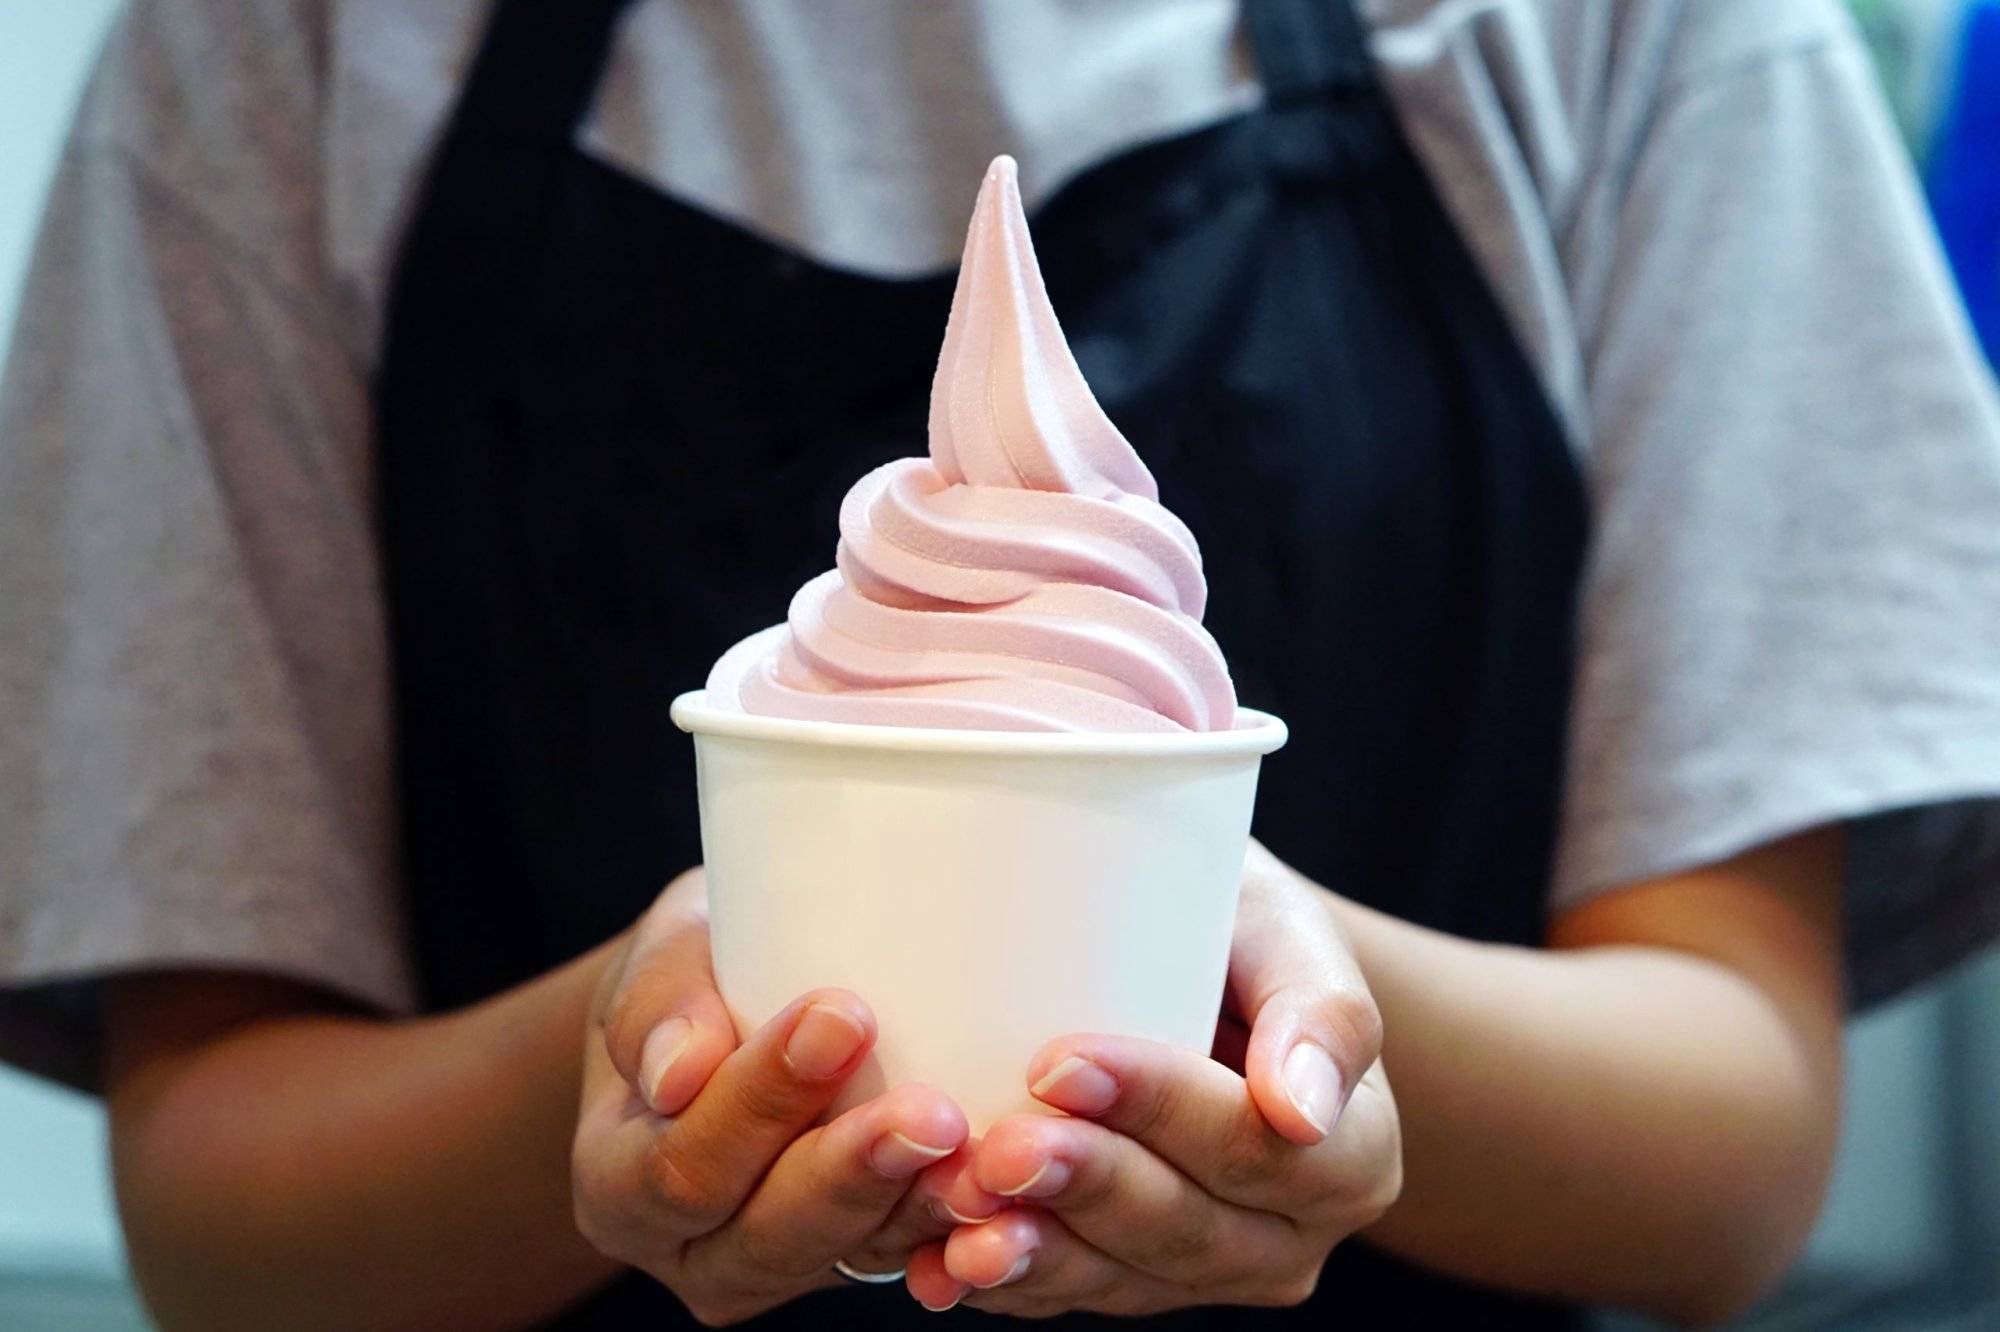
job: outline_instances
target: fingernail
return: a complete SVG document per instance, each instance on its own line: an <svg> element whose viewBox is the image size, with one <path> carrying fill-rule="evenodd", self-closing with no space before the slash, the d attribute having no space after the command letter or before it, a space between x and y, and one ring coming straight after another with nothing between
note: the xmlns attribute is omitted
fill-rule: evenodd
<svg viewBox="0 0 2000 1332"><path fill-rule="evenodd" d="M948 1225L977 1225L993 1218L971 1216L956 1209L949 1203L942 1200L934 1200L930 1205L931 1214L941 1223Z"/></svg>
<svg viewBox="0 0 2000 1332"><path fill-rule="evenodd" d="M933 1147L920 1143L893 1129L878 1139L869 1152L869 1163L879 1173L894 1180L915 1174L926 1166L951 1154L953 1147Z"/></svg>
<svg viewBox="0 0 2000 1332"><path fill-rule="evenodd" d="M659 1088L675 1063L691 1043L694 1030L692 1022L684 1016L676 1016L657 1025L647 1036L641 1049L640 1078L646 1102L656 1113L660 1112Z"/></svg>
<svg viewBox="0 0 2000 1332"><path fill-rule="evenodd" d="M935 1313L947 1312L958 1305L966 1292L966 1288L961 1287L949 1302L941 1305L935 1305L920 1299L919 1303L928 1311Z"/></svg>
<svg viewBox="0 0 2000 1332"><path fill-rule="evenodd" d="M1116 1102L1120 1089L1118 1082L1108 1071L1091 1061L1077 1055L1062 1060L1030 1088L1031 1096L1073 1114L1087 1116L1103 1113Z"/></svg>
<svg viewBox="0 0 2000 1332"><path fill-rule="evenodd" d="M1031 1265L1033 1254L1031 1252L1022 1255L1004 1276L986 1289L990 1289L1005 1286L1021 1279L1028 1271Z"/></svg>
<svg viewBox="0 0 2000 1332"><path fill-rule="evenodd" d="M1329 1133L1338 1119L1341 1107L1341 1077L1328 1051L1310 1041L1300 1041L1287 1056L1282 1067L1281 1079L1286 1093L1298 1113L1323 1135Z"/></svg>
<svg viewBox="0 0 2000 1332"><path fill-rule="evenodd" d="M1072 1173L1071 1168L1067 1163L1051 1157L1043 1162L1039 1168L1025 1181L1016 1187L996 1190L1004 1197L1048 1197L1060 1191L1069 1182Z"/></svg>
<svg viewBox="0 0 2000 1332"><path fill-rule="evenodd" d="M847 1064L866 1039L866 1032L860 1022L850 1014L829 1004L815 1003L806 1009L797 1022L784 1048L785 1060L795 1074L808 1081L820 1081L831 1077Z"/></svg>

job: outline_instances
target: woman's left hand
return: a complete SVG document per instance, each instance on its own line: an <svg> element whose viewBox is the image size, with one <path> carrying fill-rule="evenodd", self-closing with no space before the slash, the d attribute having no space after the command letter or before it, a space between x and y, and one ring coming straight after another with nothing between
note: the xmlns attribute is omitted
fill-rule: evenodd
<svg viewBox="0 0 2000 1332"><path fill-rule="evenodd" d="M1397 1110L1379 1061L1380 1015L1322 893L1253 843L1246 867L1230 966L1228 1002L1213 1059L1146 1040L1106 1036L1068 1036L1042 1049L1028 1072L1033 1095L1069 1116L1017 1115L996 1123L976 1148L970 1169L982 1189L1020 1203L912 1253L906 1281L911 1294L933 1310L961 1301L984 1310L1032 1317L1080 1310L1134 1316L1197 1304L1293 1305L1310 1296L1331 1248L1384 1213L1401 1188L1401 1144Z"/></svg>

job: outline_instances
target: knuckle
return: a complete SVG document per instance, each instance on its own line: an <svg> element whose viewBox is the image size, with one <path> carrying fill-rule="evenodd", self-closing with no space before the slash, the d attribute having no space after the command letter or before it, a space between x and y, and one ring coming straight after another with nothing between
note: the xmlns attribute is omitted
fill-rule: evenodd
<svg viewBox="0 0 2000 1332"><path fill-rule="evenodd" d="M1382 1020L1378 1006L1369 994L1356 988L1339 988L1322 1001L1321 1015L1330 1032L1340 1046L1353 1060L1356 1075L1373 1064L1380 1054L1383 1034Z"/></svg>
<svg viewBox="0 0 2000 1332"><path fill-rule="evenodd" d="M1096 1277L1085 1284L1082 1296L1075 1306L1094 1313L1130 1317L1161 1310L1157 1297L1142 1291L1141 1283L1132 1282L1115 1266L1107 1264ZM1175 1301L1176 1307L1200 1302L1191 1286L1184 1287L1178 1280L1162 1283L1173 1289L1186 1289L1189 1297Z"/></svg>
<svg viewBox="0 0 2000 1332"><path fill-rule="evenodd" d="M802 1087L781 1070L775 1067L732 1082L728 1095L731 1122L755 1125L788 1125L800 1120L806 1099Z"/></svg>
<svg viewBox="0 0 2000 1332"><path fill-rule="evenodd" d="M1186 1214L1153 1239L1148 1246L1149 1265L1164 1273L1180 1273L1211 1266L1219 1258L1214 1219L1206 1207L1187 1208Z"/></svg>
<svg viewBox="0 0 2000 1332"><path fill-rule="evenodd" d="M1065 1210L1081 1213L1090 1213L1117 1207L1120 1199L1120 1172L1114 1161L1105 1159L1103 1153L1091 1153L1078 1163L1072 1178L1062 1189L1062 1204Z"/></svg>
<svg viewBox="0 0 2000 1332"><path fill-rule="evenodd" d="M571 1183L572 1218L578 1233L594 1248L607 1256L618 1257L614 1250L622 1230L616 1219L618 1203L617 1192L601 1163L586 1153L579 1151L572 1154Z"/></svg>
<svg viewBox="0 0 2000 1332"><path fill-rule="evenodd" d="M1352 1115L1351 1153L1330 1158L1333 1168L1325 1206L1317 1210L1322 1219L1343 1224L1343 1234L1379 1220L1401 1197L1405 1177L1401 1127L1392 1105L1374 1084L1365 1082L1357 1089L1353 1103L1361 1112Z"/></svg>
<svg viewBox="0 0 2000 1332"><path fill-rule="evenodd" d="M738 1044L733 1021L726 1004L718 991L707 984L692 988L684 988L677 996L677 1012L689 1018L698 1030L710 1033L719 1033L727 1049L733 1050Z"/></svg>
<svg viewBox="0 0 2000 1332"><path fill-rule="evenodd" d="M1124 1128L1126 1135L1142 1142L1156 1142L1173 1135L1184 1112L1184 1106L1169 1081L1150 1079L1141 1080L1141 1088L1126 1113Z"/></svg>
<svg viewBox="0 0 2000 1332"><path fill-rule="evenodd" d="M1404 1175L1402 1159L1399 1152L1384 1170L1379 1173L1373 1187L1369 1192L1363 1204L1365 1215L1362 1225L1370 1223L1386 1214L1400 1198L1403 1189Z"/></svg>
<svg viewBox="0 0 2000 1332"><path fill-rule="evenodd" d="M884 1211L884 1196L896 1187L896 1182L869 1177L856 1169L829 1165L821 1170L818 1193L828 1208L837 1214L878 1213Z"/></svg>
<svg viewBox="0 0 2000 1332"><path fill-rule="evenodd" d="M644 1035L639 1007L629 985L621 985L608 1002L601 1024L604 1039L613 1063L622 1075L630 1077L636 1071L639 1049Z"/></svg>
<svg viewBox="0 0 2000 1332"><path fill-rule="evenodd" d="M648 1150L645 1172L653 1203L675 1223L675 1229L687 1233L703 1233L720 1220L727 1209L727 1203L716 1186L690 1165L685 1154L675 1148L666 1135L662 1135Z"/></svg>
<svg viewBox="0 0 2000 1332"><path fill-rule="evenodd" d="M572 1203L571 1214L576 1233L599 1254L623 1264L644 1268L658 1257L659 1241L656 1227L650 1223L651 1219L628 1205L608 1204L577 1199Z"/></svg>
<svg viewBox="0 0 2000 1332"><path fill-rule="evenodd" d="M1258 1193L1270 1182L1275 1172L1270 1131L1260 1129L1259 1133L1233 1132L1224 1137L1215 1150L1212 1168L1215 1188L1224 1197L1238 1198Z"/></svg>
<svg viewBox="0 0 2000 1332"><path fill-rule="evenodd" d="M1316 1266L1292 1275L1280 1282L1273 1292L1273 1303L1278 1307L1296 1307L1307 1303L1316 1292L1319 1283L1320 1269Z"/></svg>
<svg viewBox="0 0 2000 1332"><path fill-rule="evenodd" d="M781 1237L761 1228L745 1227L735 1243L735 1254L740 1270L749 1274L753 1281L769 1285L789 1285L820 1271L826 1264L815 1254L804 1254L795 1237Z"/></svg>

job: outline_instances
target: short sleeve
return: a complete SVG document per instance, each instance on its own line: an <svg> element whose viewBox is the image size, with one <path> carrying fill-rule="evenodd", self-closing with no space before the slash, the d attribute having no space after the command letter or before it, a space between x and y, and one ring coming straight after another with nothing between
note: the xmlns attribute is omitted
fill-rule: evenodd
<svg viewBox="0 0 2000 1332"><path fill-rule="evenodd" d="M1941 968L2000 932L2000 412L1864 55L1844 21L1822 35L1670 72L1630 160L1605 166L1619 192L1602 306L1587 322L1593 548L1583 596L1571 749L1554 903L1562 908L1622 884L1710 861L1805 827L1843 821L1850 827L1850 982L1856 1003L1868 1003Z"/></svg>
<svg viewBox="0 0 2000 1332"><path fill-rule="evenodd" d="M386 650L370 510L364 373L341 339L318 257L317 179L311 7L141 1L115 30L88 91L43 221L0 395L0 1057L83 1086L95 1079L94 983L112 972L158 968L238 969L299 979L384 1010L408 1009L413 997L393 876Z"/></svg>

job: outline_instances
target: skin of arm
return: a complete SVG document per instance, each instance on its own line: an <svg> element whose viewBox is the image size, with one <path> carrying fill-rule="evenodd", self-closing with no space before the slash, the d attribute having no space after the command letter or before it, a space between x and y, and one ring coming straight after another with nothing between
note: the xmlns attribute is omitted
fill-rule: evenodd
<svg viewBox="0 0 2000 1332"><path fill-rule="evenodd" d="M594 987L615 950L615 941L494 999L442 1016L395 1023L335 1010L320 992L271 979L194 973L129 977L112 983L106 997L106 1076L115 1178L135 1277L157 1319L167 1328L504 1328L550 1314L619 1270L580 1237L572 1217L570 1158L582 1071L581 1048Z"/></svg>
<svg viewBox="0 0 2000 1332"><path fill-rule="evenodd" d="M1384 1016L1384 1061L1395 1081L1404 1126L1405 1172L1402 1197L1367 1234L1374 1243L1432 1268L1518 1290L1637 1308L1682 1324L1714 1324L1740 1312L1768 1290L1803 1245L1822 1198L1838 1133L1843 1015L1839 897L1843 853L1837 829L1821 829L1765 845L1722 863L1610 892L1556 917L1544 951L1468 942L1376 913L1327 893Z"/></svg>
<svg viewBox="0 0 2000 1332"><path fill-rule="evenodd" d="M327 1010L325 996L267 980L194 974L119 980L108 993L108 1077L115 1174L136 1276L158 1320L168 1328L506 1329L538 1322L628 1264L661 1281L705 1324L734 1322L832 1283L834 1259L857 1254L876 1272L950 1229L941 1204L980 1208L988 1201L963 1174L967 1121L943 1092L914 1083L895 1088L815 1124L869 1052L876 1019L857 995L812 989L739 1042L709 970L705 875L680 875L632 928L586 956L495 998L450 1014L394 1023Z"/></svg>

